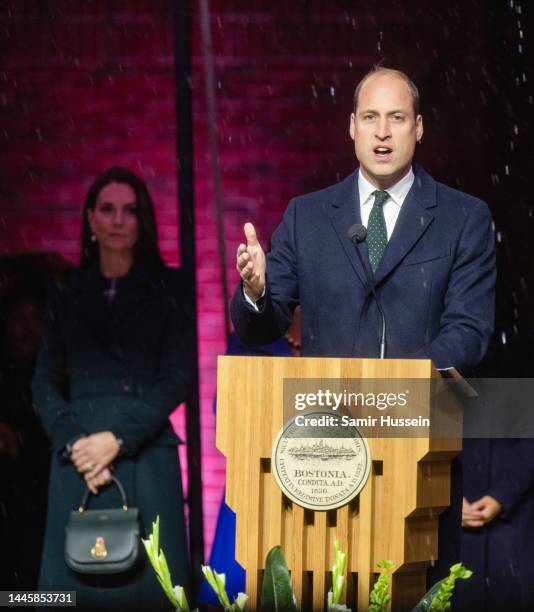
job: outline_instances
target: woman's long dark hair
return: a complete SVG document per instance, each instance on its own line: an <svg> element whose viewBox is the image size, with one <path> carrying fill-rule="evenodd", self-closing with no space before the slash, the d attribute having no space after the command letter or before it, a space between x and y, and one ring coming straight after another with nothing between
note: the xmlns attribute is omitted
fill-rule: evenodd
<svg viewBox="0 0 534 612"><path fill-rule="evenodd" d="M82 228L81 265L86 266L98 261L99 257L98 243L90 241L92 233L88 220L88 208L94 211L99 193L104 187L111 183L121 183L129 185L134 191L136 198L136 210L138 222L138 239L134 247L134 259L136 263L141 263L151 267L162 267L163 263L158 246L157 231L152 200L144 181L128 169L117 167L113 167L108 169L93 182L88 191L83 211Z"/></svg>

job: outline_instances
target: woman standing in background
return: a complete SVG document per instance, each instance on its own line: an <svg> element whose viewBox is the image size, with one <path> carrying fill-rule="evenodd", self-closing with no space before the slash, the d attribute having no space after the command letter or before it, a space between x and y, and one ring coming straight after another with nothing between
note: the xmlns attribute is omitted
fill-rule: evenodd
<svg viewBox="0 0 534 612"><path fill-rule="evenodd" d="M175 583L188 586L188 557L183 515L183 500L176 445L179 441L168 421L169 414L187 397L191 315L187 310L191 285L183 272L164 267L158 248L152 200L143 181L126 169L112 167L97 179L89 189L84 207L81 266L67 272L63 282L50 284L42 341L33 383L34 402L52 446L52 455L47 523L39 586L43 590L76 590L80 609L135 610L163 609L169 606L143 550L139 564L122 574L95 576L78 574L69 569L64 561L65 528L70 512L78 507L87 485L94 495L89 502L90 509L118 507L121 503L117 488L109 485L112 471L125 487L129 504L140 509L142 531L149 531L158 513L161 518L161 542Z"/></svg>

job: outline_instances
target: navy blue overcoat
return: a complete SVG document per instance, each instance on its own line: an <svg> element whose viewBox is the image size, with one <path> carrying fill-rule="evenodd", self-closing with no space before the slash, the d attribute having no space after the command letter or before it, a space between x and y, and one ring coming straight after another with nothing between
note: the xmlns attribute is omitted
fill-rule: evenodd
<svg viewBox="0 0 534 612"><path fill-rule="evenodd" d="M414 183L403 204L392 235L373 279L387 322L387 356L402 358L429 358L440 368L454 366L464 372L479 362L485 354L494 323L495 254L491 214L484 202L435 181L421 168L416 166ZM295 306L300 302L302 309L302 355L307 356L378 357L381 321L375 301L355 249L359 249L371 277L366 243L353 246L346 233L350 226L361 222L356 171L344 180L323 190L293 199L272 238L272 249L267 258L267 284L265 297L258 313L245 301L241 287L236 291L231 306L232 318L238 335L248 344L268 344L281 336L290 324Z"/></svg>

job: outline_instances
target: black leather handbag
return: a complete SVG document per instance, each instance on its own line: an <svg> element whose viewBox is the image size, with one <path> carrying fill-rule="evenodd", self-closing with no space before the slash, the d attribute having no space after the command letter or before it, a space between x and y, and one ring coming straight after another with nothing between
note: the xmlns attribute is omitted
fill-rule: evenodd
<svg viewBox="0 0 534 612"><path fill-rule="evenodd" d="M89 489L86 490L79 509L71 512L66 528L65 553L65 560L68 566L76 572L84 574L115 574L124 572L133 567L139 556L140 534L139 513L137 508L129 508L124 488L117 478L112 476L112 480L119 490L122 498L122 508L116 508L97 510L86 510L90 493Z"/></svg>

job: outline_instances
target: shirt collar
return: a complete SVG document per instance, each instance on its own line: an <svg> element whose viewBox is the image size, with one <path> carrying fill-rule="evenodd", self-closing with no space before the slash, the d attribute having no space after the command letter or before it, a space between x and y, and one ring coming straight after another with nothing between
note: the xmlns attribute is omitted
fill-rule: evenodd
<svg viewBox="0 0 534 612"><path fill-rule="evenodd" d="M401 207L415 179L414 173L411 166L409 172L394 185L387 189L387 191L394 203ZM371 196L373 192L378 189L366 179L360 171L358 171L358 185L360 200L360 206L374 203L374 200Z"/></svg>

